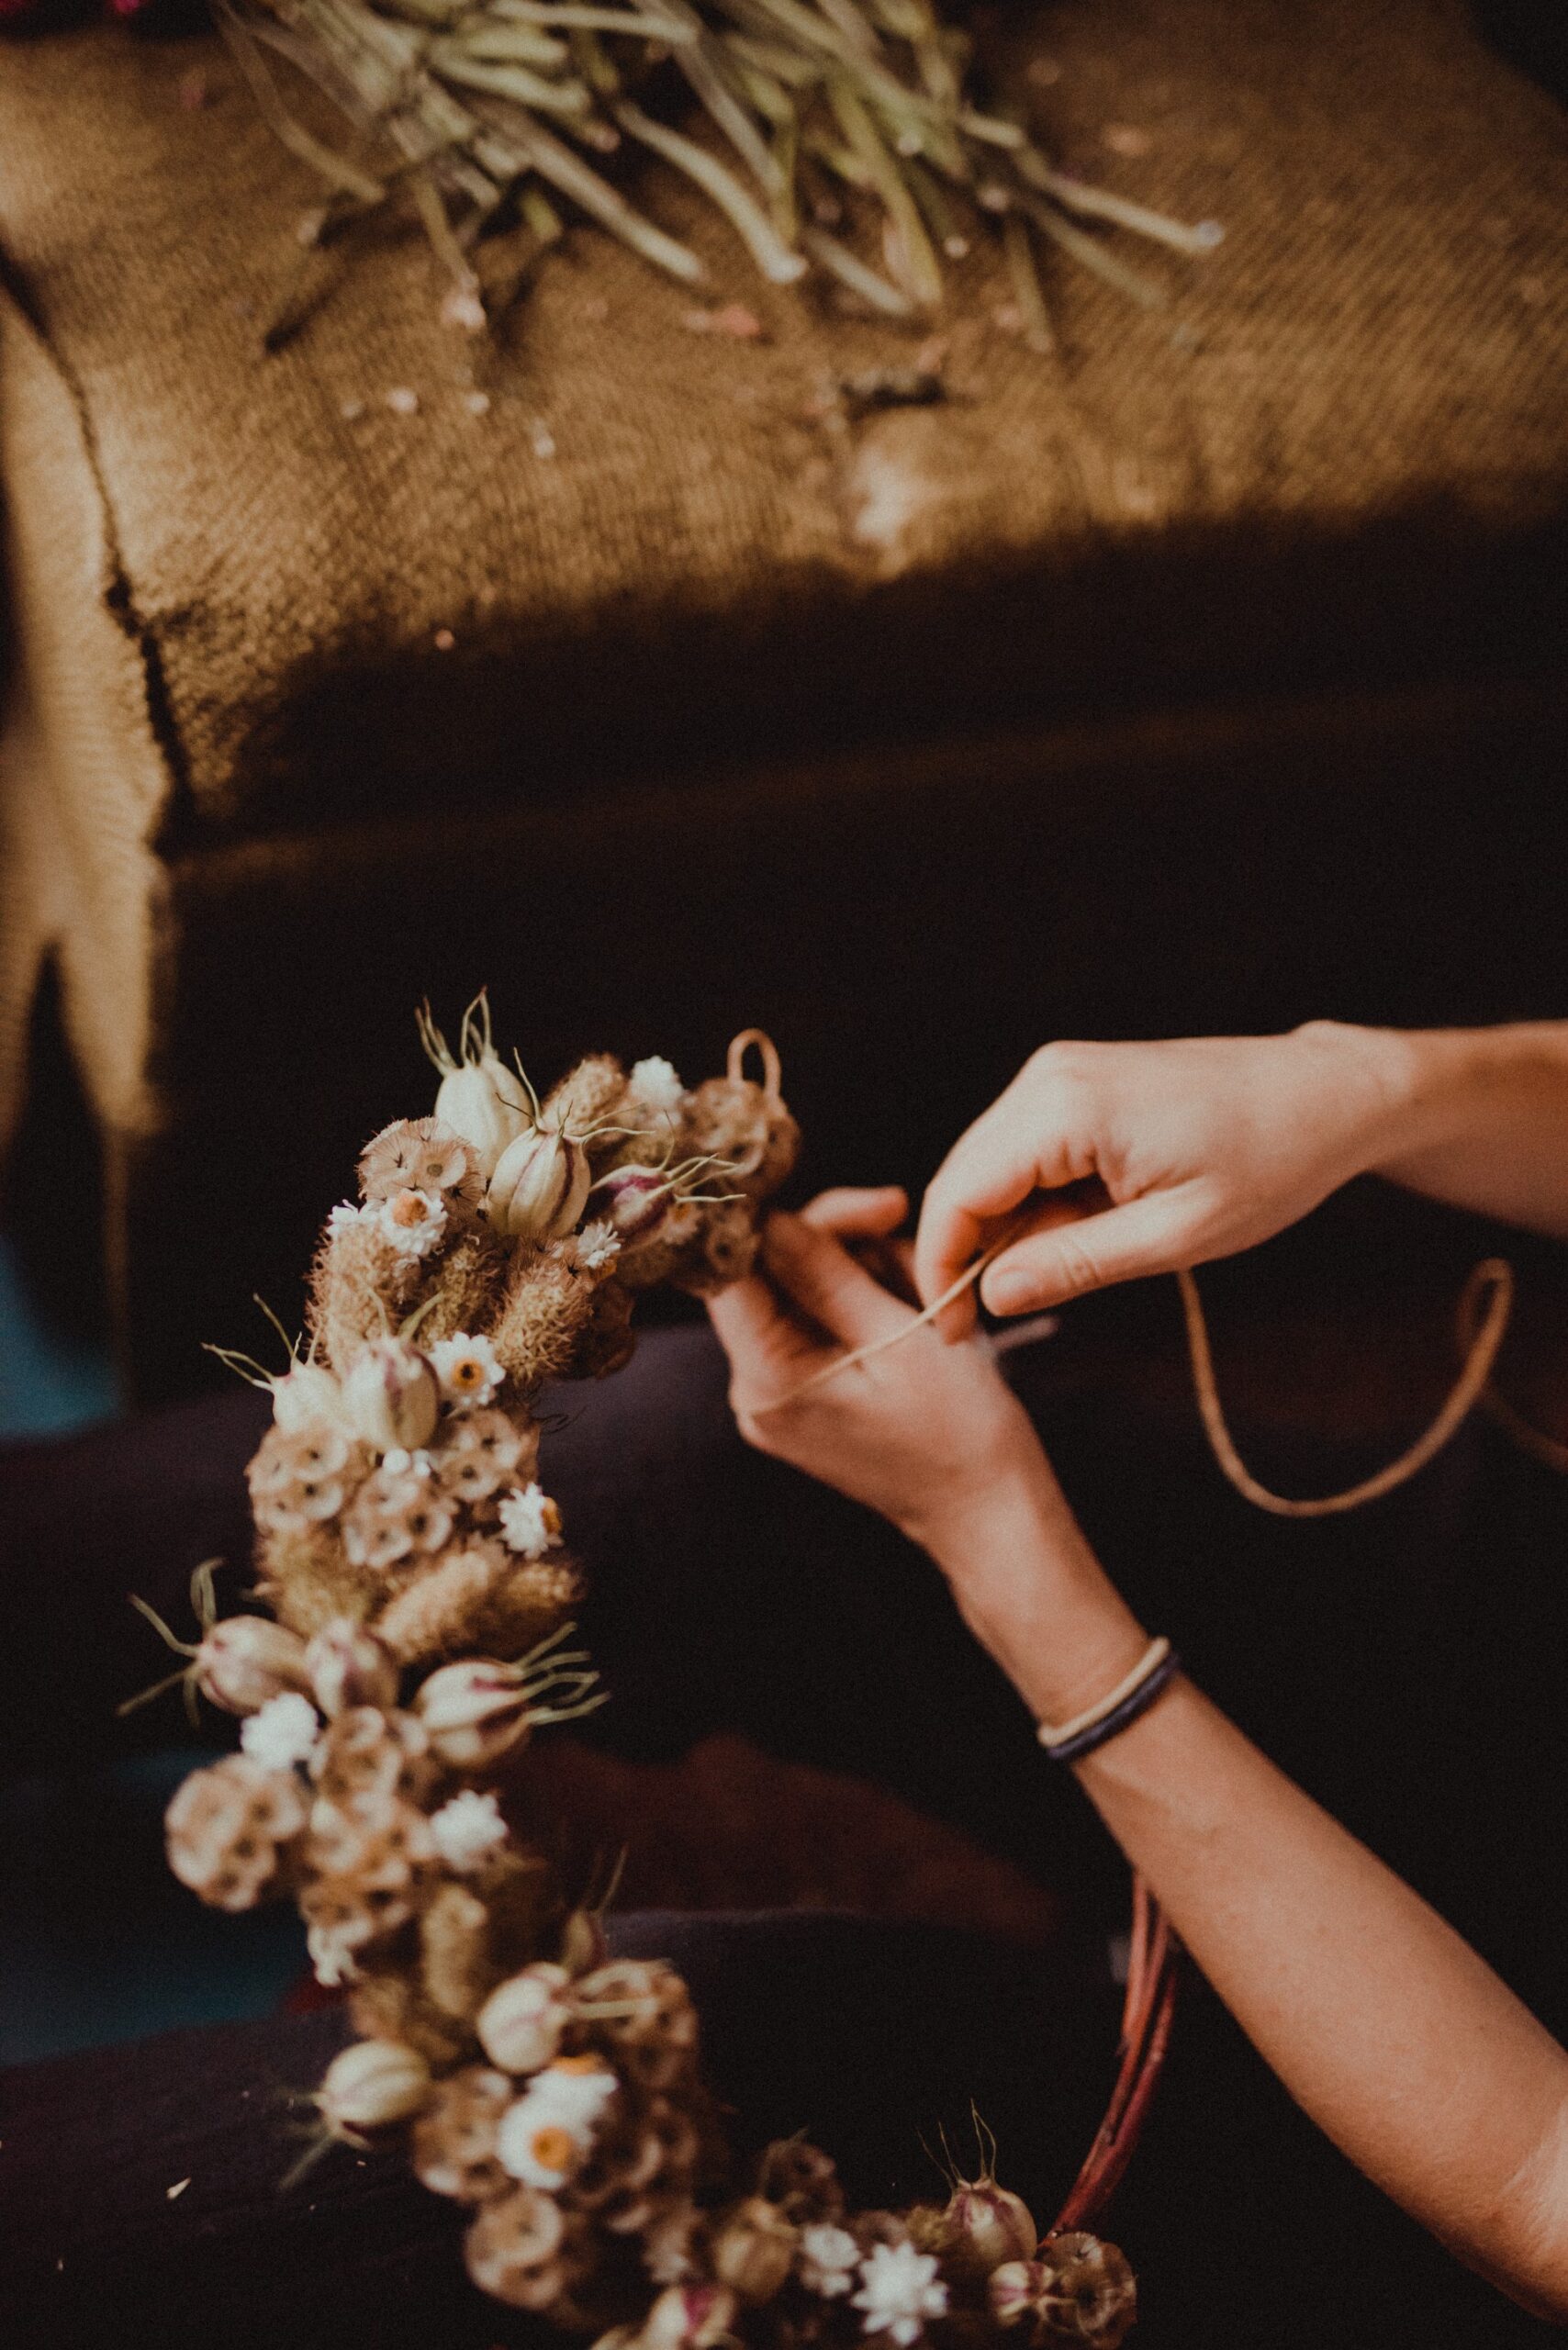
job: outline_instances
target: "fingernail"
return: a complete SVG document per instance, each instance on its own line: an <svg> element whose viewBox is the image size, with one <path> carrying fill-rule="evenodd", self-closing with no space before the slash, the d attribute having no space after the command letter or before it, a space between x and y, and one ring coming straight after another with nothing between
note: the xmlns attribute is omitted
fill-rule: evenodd
<svg viewBox="0 0 1568 2350"><path fill-rule="evenodd" d="M1034 1303L1034 1282L1029 1273L1000 1268L988 1277L983 1287L983 1301L991 1311L999 1315L1005 1315L1022 1310Z"/></svg>

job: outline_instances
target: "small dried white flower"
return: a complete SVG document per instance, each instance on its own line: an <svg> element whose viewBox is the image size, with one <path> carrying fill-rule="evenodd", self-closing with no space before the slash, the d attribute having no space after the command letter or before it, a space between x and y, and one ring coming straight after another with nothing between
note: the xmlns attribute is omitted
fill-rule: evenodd
<svg viewBox="0 0 1568 2350"><path fill-rule="evenodd" d="M384 394L385 404L391 412L405 417L417 413L420 404L418 392L409 386L394 386Z"/></svg>
<svg viewBox="0 0 1568 2350"><path fill-rule="evenodd" d="M459 1333L436 1342L429 1351L445 1402L457 1408L489 1405L504 1381L506 1374L489 1337Z"/></svg>
<svg viewBox="0 0 1568 2350"><path fill-rule="evenodd" d="M244 1722L240 1737L242 1749L252 1760L268 1769L287 1770L306 1762L313 1752L321 1729L320 1719L308 1699L297 1692L285 1692L272 1698Z"/></svg>
<svg viewBox="0 0 1568 2350"><path fill-rule="evenodd" d="M907 2244L875 2244L860 2266L861 2286L851 2305L864 2311L863 2331L868 2334L884 2333L902 2350L907 2350L922 2335L926 2320L946 2313L948 2289L937 2277L937 2259Z"/></svg>
<svg viewBox="0 0 1568 2350"><path fill-rule="evenodd" d="M439 1243L448 1220L445 1203L438 1192L409 1188L399 1191L367 1212L381 1232L400 1254L414 1259L424 1259Z"/></svg>
<svg viewBox="0 0 1568 2350"><path fill-rule="evenodd" d="M494 1795L469 1789L458 1794L431 1816L430 1827L438 1851L447 1864L461 1873L477 1866L509 1834Z"/></svg>
<svg viewBox="0 0 1568 2350"><path fill-rule="evenodd" d="M860 2255L856 2240L845 2230L826 2222L805 2228L801 2238L800 2277L807 2288L824 2298L835 2298L849 2292Z"/></svg>
<svg viewBox="0 0 1568 2350"><path fill-rule="evenodd" d="M597 1220L585 1225L576 1237L574 1247L577 1264L581 1270L591 1272L605 1270L621 1253L621 1239L608 1221Z"/></svg>
<svg viewBox="0 0 1568 2350"><path fill-rule="evenodd" d="M672 1113L680 1108L686 1091L673 1064L664 1057L653 1056L635 1062L630 1073L629 1089L640 1104L655 1111Z"/></svg>
<svg viewBox="0 0 1568 2350"><path fill-rule="evenodd" d="M327 1229L330 1234L335 1236L364 1220L372 1212L369 1207L344 1201L331 1209L327 1219Z"/></svg>
<svg viewBox="0 0 1568 2350"><path fill-rule="evenodd" d="M524 1488L516 1488L502 1497L498 1506L503 1542L528 1560L537 1561L561 1541L561 1517L557 1505L535 1481Z"/></svg>

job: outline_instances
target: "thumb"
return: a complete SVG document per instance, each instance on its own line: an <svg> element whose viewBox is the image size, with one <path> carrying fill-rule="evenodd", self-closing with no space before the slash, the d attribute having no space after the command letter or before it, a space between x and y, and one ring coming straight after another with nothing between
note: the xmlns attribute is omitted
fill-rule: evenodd
<svg viewBox="0 0 1568 2350"><path fill-rule="evenodd" d="M1154 1194L1066 1221L1056 1219L1045 1229L1029 1234L999 1254L981 1278L980 1295L987 1309L1001 1317L1037 1312L1119 1281L1170 1270L1187 1260L1188 1218L1169 1194Z"/></svg>

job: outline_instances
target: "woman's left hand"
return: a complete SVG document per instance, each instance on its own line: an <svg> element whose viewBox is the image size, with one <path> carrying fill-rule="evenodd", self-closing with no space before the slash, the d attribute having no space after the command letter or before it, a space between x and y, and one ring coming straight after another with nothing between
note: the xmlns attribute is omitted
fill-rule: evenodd
<svg viewBox="0 0 1568 2350"><path fill-rule="evenodd" d="M938 1557L961 1546L962 1523L1013 1472L1044 1466L1034 1427L1002 1378L981 1337L947 1346L900 1297L876 1281L845 1244L856 1239L886 1242L908 1214L908 1197L898 1187L824 1192L800 1214L774 1214L766 1225L758 1272L710 1298L708 1311L731 1362L731 1401L745 1438L875 1509ZM850 1351L890 1338L901 1341L797 1394L803 1384Z"/></svg>

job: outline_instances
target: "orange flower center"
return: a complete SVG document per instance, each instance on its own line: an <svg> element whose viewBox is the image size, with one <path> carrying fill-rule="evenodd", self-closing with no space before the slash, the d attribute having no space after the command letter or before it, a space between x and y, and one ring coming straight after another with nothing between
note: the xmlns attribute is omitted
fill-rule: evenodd
<svg viewBox="0 0 1568 2350"><path fill-rule="evenodd" d="M451 1375L454 1385L460 1388L474 1388L482 1383L485 1376L484 1367L476 1358L465 1358L454 1366Z"/></svg>
<svg viewBox="0 0 1568 2350"><path fill-rule="evenodd" d="M590 2053L559 2057L549 2068L553 2071L573 2075L593 2075L602 2070L600 2060Z"/></svg>
<svg viewBox="0 0 1568 2350"><path fill-rule="evenodd" d="M538 2131L532 2140L532 2152L534 2158L543 2168L563 2172L568 2167L575 2149L575 2142L570 2132L559 2125L549 2125Z"/></svg>
<svg viewBox="0 0 1568 2350"><path fill-rule="evenodd" d="M417 1192L409 1191L398 1194L392 1203L390 1211L391 1220L403 1228L413 1228L427 1219L429 1214L428 1204Z"/></svg>

